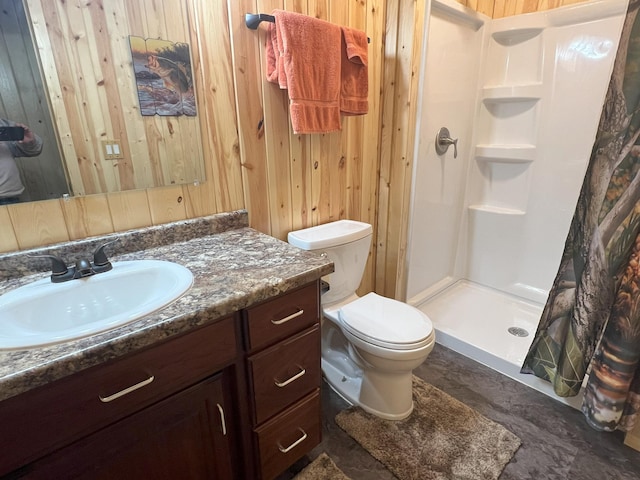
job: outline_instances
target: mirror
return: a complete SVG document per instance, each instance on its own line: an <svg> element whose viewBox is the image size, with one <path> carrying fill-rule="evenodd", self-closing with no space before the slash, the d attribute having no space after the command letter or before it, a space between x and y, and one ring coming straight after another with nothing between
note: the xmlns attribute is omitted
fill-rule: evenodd
<svg viewBox="0 0 640 480"><path fill-rule="evenodd" d="M43 139L43 151L36 157L19 157L15 159L25 191L19 196L21 202L57 198L70 192L44 87L22 0L0 0L0 117L22 123L27 125Z"/></svg>
<svg viewBox="0 0 640 480"><path fill-rule="evenodd" d="M1 114L10 115L9 99L30 99L40 114L15 118L27 124L44 139L46 147L36 163L32 157L19 160L26 190L21 199L25 201L59 197L63 194L84 195L205 181L199 112L142 115L139 101L140 75L139 64L134 68L129 37L133 36L189 45L192 53L196 42L189 29L189 16L186 3L173 0L139 0L123 2L70 2L63 0L8 0L1 0L3 21L12 22L5 13L11 11L16 18L23 16L23 26L9 29L2 25L6 54L15 50L16 60L2 62L3 68L13 67L0 72ZM157 58L153 58L156 70L148 69L147 77L167 88L166 95L177 95L165 79L158 76ZM23 82L24 75L16 70L18 64L32 72L31 77L40 81L40 90ZM196 106L193 81L189 90L179 92L181 101L190 94ZM25 54L29 32L34 40L35 50ZM31 172L36 166L48 166L46 171ZM14 92L4 93L10 83L15 83ZM24 45L20 50L13 46L18 43ZM28 67L23 58L30 59ZM61 152L56 160L55 150Z"/></svg>

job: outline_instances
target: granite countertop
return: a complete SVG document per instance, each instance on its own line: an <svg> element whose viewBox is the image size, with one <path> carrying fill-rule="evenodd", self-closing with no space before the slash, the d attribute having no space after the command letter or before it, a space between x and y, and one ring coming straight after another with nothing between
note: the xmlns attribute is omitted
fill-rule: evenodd
<svg viewBox="0 0 640 480"><path fill-rule="evenodd" d="M0 294L48 275L42 266L43 261L26 255L54 253L66 259L81 251L85 256L103 241L119 240L107 249L111 261L145 259L168 260L189 268L194 276L194 284L186 294L167 307L128 324L106 332L63 343L24 350L0 350L0 401L74 373L126 354L197 327L214 322L234 312L315 280L333 271L333 263L318 255L304 251L248 227L248 218L245 210L182 222L132 231L29 251L0 255Z"/></svg>

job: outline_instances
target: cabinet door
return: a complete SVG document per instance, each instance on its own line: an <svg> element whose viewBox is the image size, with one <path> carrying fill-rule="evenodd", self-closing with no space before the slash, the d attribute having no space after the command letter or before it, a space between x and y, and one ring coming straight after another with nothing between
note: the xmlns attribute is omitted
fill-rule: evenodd
<svg viewBox="0 0 640 480"><path fill-rule="evenodd" d="M223 373L210 378L194 386L71 445L25 468L21 473L28 478L66 478L99 480L154 479L233 479L230 437L233 431L230 422L232 415L225 408L225 396L223 390Z"/></svg>
<svg viewBox="0 0 640 480"><path fill-rule="evenodd" d="M11 447L0 449L0 476L43 457L80 439L160 401L171 395L208 378L216 372L233 363L236 356L235 318L231 316L190 332L103 364L90 368L6 400L0 403L0 424L2 443ZM132 386L142 386L111 401L105 399Z"/></svg>

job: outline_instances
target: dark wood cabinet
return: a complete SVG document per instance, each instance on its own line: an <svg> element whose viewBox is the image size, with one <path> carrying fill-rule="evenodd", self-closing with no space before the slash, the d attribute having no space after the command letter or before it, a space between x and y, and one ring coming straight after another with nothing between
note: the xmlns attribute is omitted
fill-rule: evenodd
<svg viewBox="0 0 640 480"><path fill-rule="evenodd" d="M321 413L319 388L283 412L255 428L255 433L258 444L262 479L273 479L306 453L321 442Z"/></svg>
<svg viewBox="0 0 640 480"><path fill-rule="evenodd" d="M224 373L214 376L66 447L32 464L22 472L26 478L47 480L53 478L100 480L179 479L224 480L234 478L233 473L229 437L234 430L233 419L228 413L227 404L224 393Z"/></svg>
<svg viewBox="0 0 640 480"><path fill-rule="evenodd" d="M0 455L0 476L8 472L96 431L202 380L233 364L238 354L235 317L228 317L213 324L143 350L91 368L9 399L0 403L0 424L2 428Z"/></svg>
<svg viewBox="0 0 640 480"><path fill-rule="evenodd" d="M272 479L319 443L321 432L320 385L319 282L315 282L261 303L215 322L53 382L0 402L0 477L40 479L218 479Z"/></svg>
<svg viewBox="0 0 640 480"><path fill-rule="evenodd" d="M250 391L252 391L252 423L257 461L257 468L262 480L271 480L321 442L321 414L319 389L321 384L319 284L315 282L309 285L248 309L244 313L248 355L247 359Z"/></svg>

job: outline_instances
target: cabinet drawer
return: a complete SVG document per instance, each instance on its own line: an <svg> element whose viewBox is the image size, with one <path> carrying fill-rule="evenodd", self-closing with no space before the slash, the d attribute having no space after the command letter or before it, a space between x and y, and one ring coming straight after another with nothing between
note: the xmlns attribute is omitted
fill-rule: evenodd
<svg viewBox="0 0 640 480"><path fill-rule="evenodd" d="M293 406L255 430L260 458L260 467L263 480L271 480L320 443L321 439L321 420L320 393L318 389Z"/></svg>
<svg viewBox="0 0 640 480"><path fill-rule="evenodd" d="M0 449L0 475L53 450L153 403L214 373L236 360L236 341L234 319L230 317L209 326L116 360L97 366L2 402L0 406L0 423L2 427L4 444L12 445L12 449Z"/></svg>
<svg viewBox="0 0 640 480"><path fill-rule="evenodd" d="M310 326L319 321L319 292L318 281L297 290L290 292L246 310L245 315L247 325L248 349L252 350L266 346Z"/></svg>
<svg viewBox="0 0 640 480"><path fill-rule="evenodd" d="M255 424L261 423L315 389L320 385L321 379L320 356L320 335L319 324L313 328L291 338L287 339L260 353L249 358L249 363L254 393L254 404Z"/></svg>

